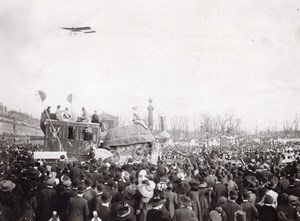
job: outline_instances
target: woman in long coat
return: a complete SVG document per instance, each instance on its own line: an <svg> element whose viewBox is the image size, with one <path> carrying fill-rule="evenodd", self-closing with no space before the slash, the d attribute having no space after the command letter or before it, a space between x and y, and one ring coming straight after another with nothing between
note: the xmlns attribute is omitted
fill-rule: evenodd
<svg viewBox="0 0 300 221"><path fill-rule="evenodd" d="M195 213L196 217L198 220L199 221L203 221L202 216L201 206L200 202L199 191L199 184L201 184L197 181L191 181L190 184L191 188L189 192L188 191L187 196L191 199L192 203L192 208Z"/></svg>

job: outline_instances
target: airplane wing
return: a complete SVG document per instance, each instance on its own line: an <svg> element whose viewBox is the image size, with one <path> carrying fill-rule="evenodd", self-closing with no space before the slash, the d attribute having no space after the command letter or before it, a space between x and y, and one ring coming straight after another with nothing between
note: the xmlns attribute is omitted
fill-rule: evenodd
<svg viewBox="0 0 300 221"><path fill-rule="evenodd" d="M87 33L96 33L96 31L87 31L83 33L89 34Z"/></svg>
<svg viewBox="0 0 300 221"><path fill-rule="evenodd" d="M84 31L87 30L91 30L91 27L85 26L87 27L72 27L70 28L62 27L62 29L71 31L76 32Z"/></svg>
<svg viewBox="0 0 300 221"><path fill-rule="evenodd" d="M71 32L72 28L63 28L62 26L62 29L66 30L70 30Z"/></svg>
<svg viewBox="0 0 300 221"><path fill-rule="evenodd" d="M72 29L74 30L80 31L87 30L91 30L91 27L85 26L87 27L76 27Z"/></svg>

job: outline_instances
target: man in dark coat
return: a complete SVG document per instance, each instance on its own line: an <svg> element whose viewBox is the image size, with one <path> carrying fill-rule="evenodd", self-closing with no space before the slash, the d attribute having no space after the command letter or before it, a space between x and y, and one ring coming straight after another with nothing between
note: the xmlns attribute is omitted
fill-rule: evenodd
<svg viewBox="0 0 300 221"><path fill-rule="evenodd" d="M106 221L110 220L112 216L112 212L110 206L111 208L110 204L112 197L108 191L104 191L102 195L101 194L101 199L102 203L99 207L97 211L98 214L102 221Z"/></svg>
<svg viewBox="0 0 300 221"><path fill-rule="evenodd" d="M72 184L70 180L66 180L68 181L64 181L63 184L65 186L65 190L60 193L58 197L58 207L59 205L58 213L61 220L64 221L66 220L67 216L66 212L70 197L71 198L76 196L76 193L74 196L74 193L71 188L71 184Z"/></svg>
<svg viewBox="0 0 300 221"><path fill-rule="evenodd" d="M57 195L56 191L52 188L55 184L55 179L53 178L51 178L46 181L46 185L47 185L46 189L41 190L41 191L38 198L38 213L39 219L37 220L44 221L48 221L52 216L53 211L56 211Z"/></svg>
<svg viewBox="0 0 300 221"><path fill-rule="evenodd" d="M231 190L229 193L230 196L226 204L224 204L221 206L222 208L225 212L228 220L232 221L235 220L235 213L238 211L242 211L242 207L235 202L237 200L238 196L237 192L235 190Z"/></svg>
<svg viewBox="0 0 300 221"><path fill-rule="evenodd" d="M256 221L258 216L258 211L257 209L253 204L249 202L250 196L246 191L243 195L243 202L240 204L244 212L246 212L246 220L249 221Z"/></svg>
<svg viewBox="0 0 300 221"><path fill-rule="evenodd" d="M79 179L80 180L81 175L81 171L78 165L78 163L79 162L75 161L73 166L70 170L70 176L72 183L75 179Z"/></svg>
<svg viewBox="0 0 300 221"><path fill-rule="evenodd" d="M178 209L175 210L175 213L172 219L172 221L182 221L194 219L197 217L192 209L192 202L190 198L186 196L182 196L181 199L182 207Z"/></svg>
<svg viewBox="0 0 300 221"><path fill-rule="evenodd" d="M275 208L271 205L273 205L273 198L271 196L267 195L266 194L264 200L264 204L265 205L261 206L258 205L259 220L266 221L277 221L278 219L277 213Z"/></svg>
<svg viewBox="0 0 300 221"><path fill-rule="evenodd" d="M216 207L218 204L219 200L221 196L227 197L228 193L227 192L227 187L222 182L223 177L219 175L217 178L218 180L214 186L213 185L213 190L211 195L212 201L212 206L211 204L212 209L216 208Z"/></svg>
<svg viewBox="0 0 300 221"><path fill-rule="evenodd" d="M89 217L89 213L88 204L87 200L83 198L83 194L85 190L85 187L82 185L81 184L78 188L78 193L76 197L70 198L67 210L67 221L87 221Z"/></svg>

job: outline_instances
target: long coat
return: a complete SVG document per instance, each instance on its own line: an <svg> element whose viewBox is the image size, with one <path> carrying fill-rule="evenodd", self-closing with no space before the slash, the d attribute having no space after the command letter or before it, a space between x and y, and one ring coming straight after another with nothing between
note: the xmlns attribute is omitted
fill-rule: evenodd
<svg viewBox="0 0 300 221"><path fill-rule="evenodd" d="M167 191L166 193L166 197L168 202L167 204L167 208L170 213L170 216L173 217L175 213L176 206L178 205L178 197L177 193L171 191Z"/></svg>
<svg viewBox="0 0 300 221"><path fill-rule="evenodd" d="M199 190L197 190L192 188L187 194L187 195L192 201L193 205L192 207L198 220L199 221L203 221L202 216L201 206L199 196Z"/></svg>
<svg viewBox="0 0 300 221"><path fill-rule="evenodd" d="M218 206L219 200L221 196L227 197L228 191L227 192L227 188L224 184L220 183L216 183L213 188L212 194L211 198L212 196L212 206L211 204L212 209L216 208Z"/></svg>
<svg viewBox="0 0 300 221"><path fill-rule="evenodd" d="M67 210L68 217L67 215L67 221L83 221L88 220L89 211L88 207L88 203L87 200L79 196L75 196L77 197L70 198Z"/></svg>
<svg viewBox="0 0 300 221"><path fill-rule="evenodd" d="M57 198L57 194L55 190L47 187L46 189L41 190L40 194L38 198L38 214L40 218L38 219L41 221L47 221L52 217L53 213L56 209Z"/></svg>

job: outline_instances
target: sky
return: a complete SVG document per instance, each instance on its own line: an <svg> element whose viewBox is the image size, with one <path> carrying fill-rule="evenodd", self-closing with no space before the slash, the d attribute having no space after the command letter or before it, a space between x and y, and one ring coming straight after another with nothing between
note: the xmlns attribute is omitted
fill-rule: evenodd
<svg viewBox="0 0 300 221"><path fill-rule="evenodd" d="M102 111L125 118L130 118L133 106L139 106L145 115L149 97L153 99L155 116L164 115L169 119L175 116L186 116L191 118L206 113L214 115L232 112L242 120L242 127L247 130L253 130L256 124L261 129L272 126L276 123L279 130L284 120L292 121L300 110L300 0L242 0L209 0L86 0L30 0L24 1L8 0L0 2L0 101L9 107L26 112L38 117L43 108L42 104L36 97L37 90L42 90L48 95L44 105L51 105L54 112L56 105L69 106L66 98L69 93L74 93L73 110L79 113L82 105L91 113L95 110ZM97 33L72 35L60 27L77 27L90 25Z"/></svg>

